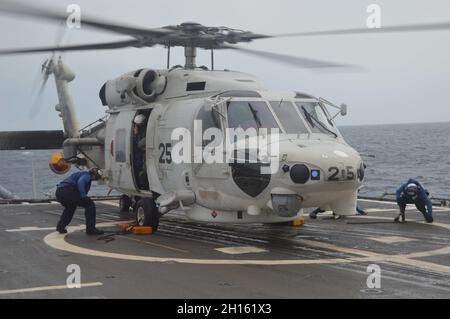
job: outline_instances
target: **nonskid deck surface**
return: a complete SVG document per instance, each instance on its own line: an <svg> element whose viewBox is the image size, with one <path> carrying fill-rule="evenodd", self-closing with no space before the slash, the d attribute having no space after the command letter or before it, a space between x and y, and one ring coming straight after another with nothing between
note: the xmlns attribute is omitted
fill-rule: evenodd
<svg viewBox="0 0 450 319"><path fill-rule="evenodd" d="M188 221L178 214L168 214L161 221L158 232L153 235L111 235L118 230L116 223L132 219L131 213L119 215L116 202L97 202L98 225L112 236L104 238L85 236L83 210L77 211L67 236L54 233L54 227L61 213L61 206L56 203L0 206L0 298L200 298L312 298L325 297L384 298L420 298L427 297L448 298L450 294L450 208L435 207L435 224L425 224L422 215L412 207L408 207L406 224L393 223L397 210L395 203L360 200L360 206L369 212L369 216L353 216L336 220L326 212L313 221L305 214L306 224L300 227L281 225L225 225L203 224ZM82 287L70 289L66 287L68 265L80 266ZM381 288L367 287L367 267L374 264L381 268Z"/></svg>

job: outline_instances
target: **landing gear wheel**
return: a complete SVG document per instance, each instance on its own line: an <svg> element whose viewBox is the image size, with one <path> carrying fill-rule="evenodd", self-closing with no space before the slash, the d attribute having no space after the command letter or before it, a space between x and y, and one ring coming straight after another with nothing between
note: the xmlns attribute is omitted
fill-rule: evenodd
<svg viewBox="0 0 450 319"><path fill-rule="evenodd" d="M141 198L137 203L135 207L135 211L136 221L138 226L152 226L154 233L158 228L160 215L157 207L155 201L151 198Z"/></svg>
<svg viewBox="0 0 450 319"><path fill-rule="evenodd" d="M120 198L119 202L119 206L120 212L128 212L131 206L132 202L131 198L126 195L122 195Z"/></svg>

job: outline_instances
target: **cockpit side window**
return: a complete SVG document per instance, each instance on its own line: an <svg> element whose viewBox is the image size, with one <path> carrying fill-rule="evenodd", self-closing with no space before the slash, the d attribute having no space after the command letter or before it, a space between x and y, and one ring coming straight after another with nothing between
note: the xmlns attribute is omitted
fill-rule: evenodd
<svg viewBox="0 0 450 319"><path fill-rule="evenodd" d="M219 115L217 111L213 109L214 110L208 111L206 110L202 107L199 111L196 119L202 122L202 133L209 128L221 128Z"/></svg>
<svg viewBox="0 0 450 319"><path fill-rule="evenodd" d="M282 101L271 101L270 104L274 112L278 118L284 128L287 134L310 133L309 132L305 124L298 114L294 107L292 102Z"/></svg>
<svg viewBox="0 0 450 319"><path fill-rule="evenodd" d="M227 103L228 125L231 128L241 128L245 130L249 128L256 128L254 129L265 128L269 129L272 128L279 128L279 127L272 113L265 102L259 101L232 101Z"/></svg>
<svg viewBox="0 0 450 319"><path fill-rule="evenodd" d="M205 110L205 108L201 107L197 115L197 120L201 122L202 126L202 136L206 135L205 134L205 131L211 128L215 128L216 129L221 130L221 126L220 115L217 110L213 108L213 109L209 111ZM204 147L211 142L213 141L211 140L202 140L202 146Z"/></svg>
<svg viewBox="0 0 450 319"><path fill-rule="evenodd" d="M305 118L308 125L313 133L322 133L337 136L336 129L333 124L327 113L319 103L309 102L296 102L295 104L297 108L301 115Z"/></svg>

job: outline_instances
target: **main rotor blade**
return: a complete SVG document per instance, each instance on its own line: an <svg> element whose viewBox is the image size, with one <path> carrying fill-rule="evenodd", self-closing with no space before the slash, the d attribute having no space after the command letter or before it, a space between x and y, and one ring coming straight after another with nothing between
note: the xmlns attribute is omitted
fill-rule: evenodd
<svg viewBox="0 0 450 319"><path fill-rule="evenodd" d="M106 31L133 36L160 36L172 33L171 30L156 28L151 29L134 27L116 23L93 17L88 17L82 12L80 21L82 26L85 25ZM0 3L0 12L4 12L14 14L56 21L65 23L69 17L69 13L56 11L54 9L42 6L37 7L15 1L15 2L7 0L2 0Z"/></svg>
<svg viewBox="0 0 450 319"><path fill-rule="evenodd" d="M304 32L281 34L270 36L273 38L289 37L306 36L336 35L359 34L371 34L382 33L405 32L432 31L446 30L450 30L450 22L444 22L440 23L425 24L409 25L389 26L377 28L356 28L336 30L316 31Z"/></svg>
<svg viewBox="0 0 450 319"><path fill-rule="evenodd" d="M50 52L61 51L76 51L97 50L116 49L120 48L133 47L137 47L141 46L140 41L133 39L132 40L128 40L112 42L105 43L91 44L78 45L58 46L48 47L34 48L16 49L12 49L0 50L0 55L22 54L25 53Z"/></svg>
<svg viewBox="0 0 450 319"><path fill-rule="evenodd" d="M341 64L320 60L299 57L282 54L264 51L249 49L237 46L225 45L224 44L223 48L233 49L243 53L260 57L276 61L277 62L303 68L348 68L352 67L355 68L355 66L345 64Z"/></svg>

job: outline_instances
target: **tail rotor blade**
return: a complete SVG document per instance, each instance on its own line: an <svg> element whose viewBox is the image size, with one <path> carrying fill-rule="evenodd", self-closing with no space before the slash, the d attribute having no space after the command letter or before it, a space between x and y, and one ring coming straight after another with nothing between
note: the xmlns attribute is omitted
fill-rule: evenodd
<svg viewBox="0 0 450 319"><path fill-rule="evenodd" d="M47 59L41 66L40 70L37 73L33 82L33 84L31 88L31 94L33 94L35 93L38 86L41 83L42 86L42 79L43 79L42 75L47 66L47 64L49 60Z"/></svg>
<svg viewBox="0 0 450 319"><path fill-rule="evenodd" d="M46 60L42 66L42 70L41 73L43 74L42 79L41 85L38 93L36 97L34 102L31 107L29 117L30 119L34 119L39 113L41 108L42 102L43 93L44 93L46 86L47 83L51 73L49 69L51 66L53 60L53 56L51 59Z"/></svg>
<svg viewBox="0 0 450 319"><path fill-rule="evenodd" d="M41 109L42 103L42 99L45 88L48 78L48 76L45 76L38 93L30 109L29 117L30 119L34 119L39 113Z"/></svg>

